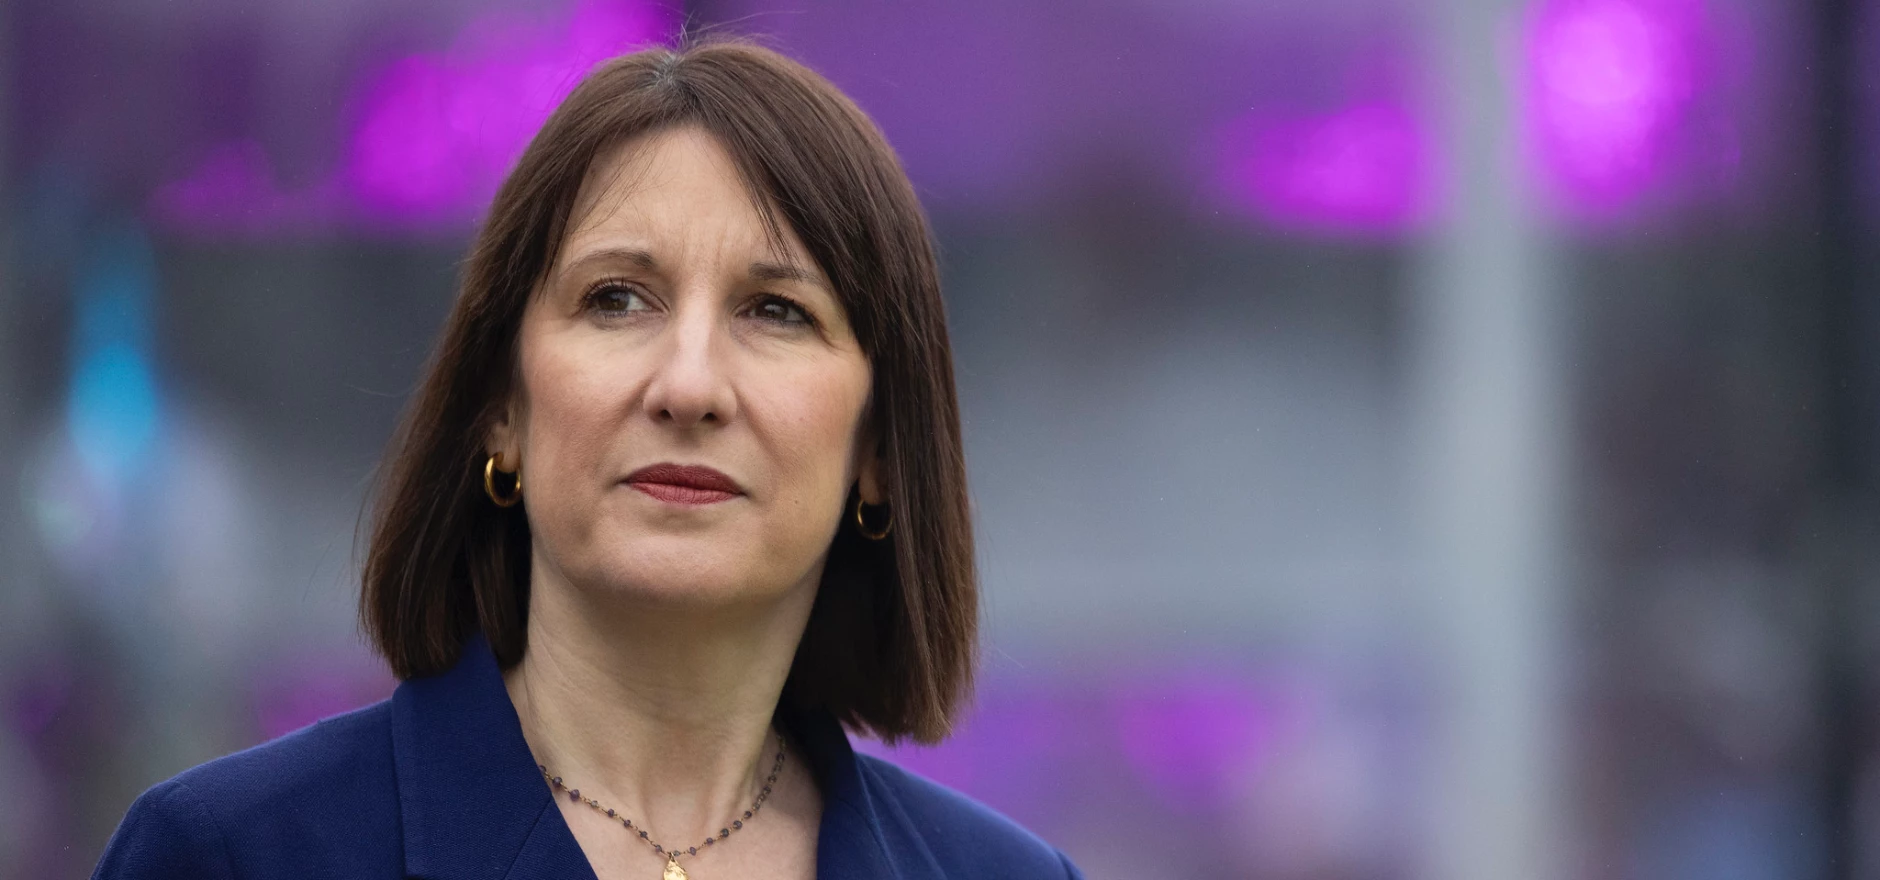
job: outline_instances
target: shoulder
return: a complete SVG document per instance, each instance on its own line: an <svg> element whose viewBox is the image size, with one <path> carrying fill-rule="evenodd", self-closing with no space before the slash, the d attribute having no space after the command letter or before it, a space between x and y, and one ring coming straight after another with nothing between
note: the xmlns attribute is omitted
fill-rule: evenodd
<svg viewBox="0 0 1880 880"><path fill-rule="evenodd" d="M179 774L174 780L214 801L220 809L245 814L287 807L302 811L346 797L363 795L380 783L388 793L392 790L393 759L389 702L383 701L322 721L257 746L210 761Z"/></svg>
<svg viewBox="0 0 1880 880"><path fill-rule="evenodd" d="M153 786L137 799L119 825L94 872L93 878L175 878L198 877L207 880L226 880L235 876L225 837L201 799L185 785L174 779Z"/></svg>
<svg viewBox="0 0 1880 880"><path fill-rule="evenodd" d="M948 877L1001 878L1082 878L1076 868L1059 850L1005 816L959 792L873 756L857 754L856 759L871 792L881 795L877 808L883 815L883 834L909 838L894 843L913 844L926 851Z"/></svg>
<svg viewBox="0 0 1880 880"><path fill-rule="evenodd" d="M199 765L149 789L134 802L112 838L93 878L342 876L362 874L387 857L399 857L399 813L387 701L319 722L264 744Z"/></svg>

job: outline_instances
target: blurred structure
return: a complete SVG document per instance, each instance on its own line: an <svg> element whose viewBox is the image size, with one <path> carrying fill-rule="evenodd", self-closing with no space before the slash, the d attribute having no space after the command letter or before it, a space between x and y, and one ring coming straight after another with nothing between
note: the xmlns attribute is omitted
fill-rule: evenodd
<svg viewBox="0 0 1880 880"><path fill-rule="evenodd" d="M377 458L452 295L456 266L481 207L537 124L592 62L690 26L757 35L831 77L879 121L919 188L941 237L987 596L986 670L978 707L953 742L893 756L1008 813L1066 849L1094 880L1145 874L1257 878L1849 878L1880 873L1875 490L1880 481L1879 45L1872 6L1712 0L1108 0L929 4L486 0L289 3L16 0L0 12L0 710L0 877L83 877L134 795L183 768L387 694L394 683L354 633L354 530Z"/></svg>

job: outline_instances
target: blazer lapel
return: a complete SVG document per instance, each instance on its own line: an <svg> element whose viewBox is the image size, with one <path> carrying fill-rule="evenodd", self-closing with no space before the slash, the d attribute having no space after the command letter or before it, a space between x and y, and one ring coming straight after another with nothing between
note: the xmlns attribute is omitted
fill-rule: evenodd
<svg viewBox="0 0 1880 880"><path fill-rule="evenodd" d="M554 877L560 880L592 880L594 873L541 778L487 642L479 633L468 640L458 664L442 675L402 682L392 696L392 735L404 837L406 875L435 880ZM893 852L882 829L882 811L892 808L869 786L843 727L825 710L793 708L785 699L778 718L800 743L823 793L824 807L818 838L817 880L925 880L939 875L927 853Z"/></svg>
<svg viewBox="0 0 1880 880"><path fill-rule="evenodd" d="M795 709L786 699L780 712L780 720L796 736L819 783L824 799L817 853L817 880L912 880L926 875L892 856L882 833L878 806L870 794L846 732L827 711Z"/></svg>
<svg viewBox="0 0 1880 880"><path fill-rule="evenodd" d="M594 878L593 871L558 811L535 765L488 644L479 633L466 644L461 661L443 675L401 682L392 696L392 732L404 838L406 875L441 880L518 877Z"/></svg>

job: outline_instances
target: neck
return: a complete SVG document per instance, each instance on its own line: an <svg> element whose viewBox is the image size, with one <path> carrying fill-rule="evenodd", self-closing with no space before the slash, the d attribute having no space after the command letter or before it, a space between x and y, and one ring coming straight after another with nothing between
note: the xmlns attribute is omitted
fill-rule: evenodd
<svg viewBox="0 0 1880 880"><path fill-rule="evenodd" d="M527 647L521 661L503 676L534 758L571 787L628 817L663 844L682 848L697 842L746 810L773 764L779 741L770 733L772 718L813 601L817 578L759 607L704 607L611 599L603 608L538 569L532 581Z"/></svg>

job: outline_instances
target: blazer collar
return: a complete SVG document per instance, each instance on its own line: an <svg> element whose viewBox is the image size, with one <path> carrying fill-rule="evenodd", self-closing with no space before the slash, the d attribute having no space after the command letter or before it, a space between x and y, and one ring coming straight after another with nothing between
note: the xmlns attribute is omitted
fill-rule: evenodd
<svg viewBox="0 0 1880 880"><path fill-rule="evenodd" d="M392 696L392 735L403 831L406 874L431 880L524 877L594 878L592 869L553 801L528 748L493 654L479 633L468 641L456 666L440 675L403 681ZM819 880L901 877L885 843L877 807L844 730L828 712L784 705L778 719L803 749L825 799L817 854Z"/></svg>
<svg viewBox="0 0 1880 880"><path fill-rule="evenodd" d="M846 732L828 711L800 708L785 700L779 707L778 720L800 745L824 798L817 850L817 877L821 880L843 880L869 878L904 878L906 865L898 865L887 847L876 798L872 797Z"/></svg>
<svg viewBox="0 0 1880 880"><path fill-rule="evenodd" d="M405 849L405 870L409 876L441 880L535 876L593 878L592 870L556 808L532 758L488 643L479 634L466 645L455 667L440 675L403 681L392 695L392 734Z"/></svg>

